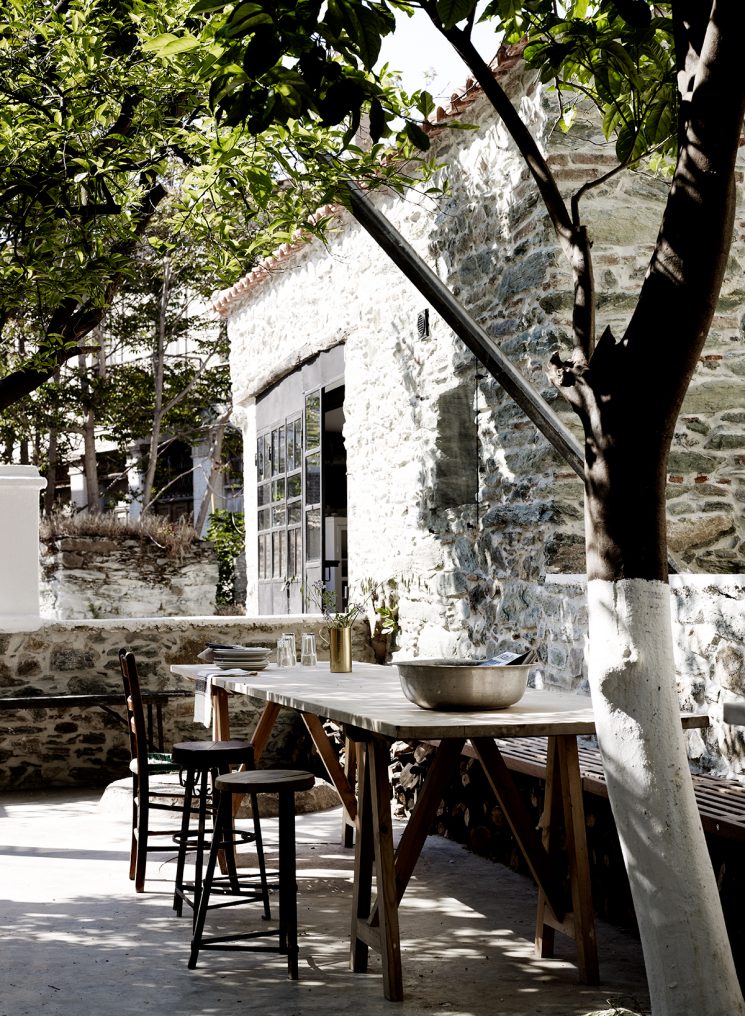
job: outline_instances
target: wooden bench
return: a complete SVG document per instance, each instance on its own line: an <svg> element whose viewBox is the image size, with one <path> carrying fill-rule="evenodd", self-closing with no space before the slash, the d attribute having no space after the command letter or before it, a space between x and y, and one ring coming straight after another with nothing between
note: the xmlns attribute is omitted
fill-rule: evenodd
<svg viewBox="0 0 745 1016"><path fill-rule="evenodd" d="M745 842L745 784L735 780L711 775L693 774L693 780L695 793L704 831L710 834ZM518 738L496 741L508 768L545 781L547 747L545 738ZM599 750L580 741L578 745L579 766L583 792L607 798L608 792ZM476 757L467 743L463 754Z"/></svg>
<svg viewBox="0 0 745 1016"><path fill-rule="evenodd" d="M64 709L98 707L127 727L127 720L123 709L124 705L124 693L99 693L95 694L78 694L44 695L20 697L0 697L0 713L39 709ZM148 746L151 751L163 751L163 708L172 699L190 697L194 693L188 689L175 689L154 692L143 692L142 697L146 710L146 718Z"/></svg>

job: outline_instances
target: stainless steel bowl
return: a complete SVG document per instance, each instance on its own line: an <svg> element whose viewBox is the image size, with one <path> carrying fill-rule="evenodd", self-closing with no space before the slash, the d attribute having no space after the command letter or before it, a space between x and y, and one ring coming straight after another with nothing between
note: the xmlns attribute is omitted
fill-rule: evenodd
<svg viewBox="0 0 745 1016"><path fill-rule="evenodd" d="M444 659L418 659L409 661L397 662L403 692L408 699L423 708L448 710L461 709L470 711L503 709L518 702L526 690L528 678L533 662L516 665L491 665L472 660Z"/></svg>

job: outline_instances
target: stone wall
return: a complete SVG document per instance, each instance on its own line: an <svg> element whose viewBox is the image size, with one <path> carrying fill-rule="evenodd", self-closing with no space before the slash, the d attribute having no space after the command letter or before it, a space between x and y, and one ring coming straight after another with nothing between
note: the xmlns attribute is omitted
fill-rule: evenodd
<svg viewBox="0 0 745 1016"><path fill-rule="evenodd" d="M252 489L254 436L250 428L253 400L317 352L344 344L350 577L396 580L400 594L401 656L491 655L499 649L530 643L542 653L538 681L572 688L583 686L587 623L583 583L575 578L584 572L583 484L436 314L431 314L429 335L419 335L416 320L427 303L351 217L342 211L327 248L311 243L262 268L228 305L234 396L247 424L245 476ZM710 709L716 724L706 736L691 735L691 756L704 767L742 771L742 735L719 722L721 701L745 688L743 661L745 433L742 386L745 369L745 214L740 209L728 274L706 348L696 370L676 428L668 474L669 543L684 573L673 586L676 652L682 703ZM434 157L449 164L450 193L436 204L422 196L377 195L376 203L579 438L573 413L546 380L545 367L553 350L569 345L572 282L525 167L488 105L480 98L460 117L479 125L477 132L443 131L434 138ZM658 229L667 182L642 172L620 174L586 194L580 206L590 229L598 294L598 333L608 326L620 337L634 306ZM533 77L514 67L501 78L546 152L565 196L615 163L596 124L588 118L567 135L556 129L557 111ZM249 602L256 571L248 559ZM255 512L247 514L248 548Z"/></svg>
<svg viewBox="0 0 745 1016"><path fill-rule="evenodd" d="M190 688L189 682L170 673L170 664L194 662L207 641L275 645L279 632L295 631L299 647L301 631L320 632L319 617L290 616L281 618L211 617L181 617L46 623L35 632L0 635L0 697L102 693L123 691L117 653L124 645L136 654L143 690ZM125 725L95 706L87 709L0 711L0 790L71 785L98 786L128 774L129 748ZM311 747L301 724L287 712L281 715L265 755L266 763L307 761ZM193 698L174 699L166 709L165 743L208 738L210 733L193 721ZM231 733L246 738L254 727L261 705L239 696L231 702ZM356 626L353 636L353 657L359 660L372 660L367 623ZM319 638L319 658L326 658Z"/></svg>
<svg viewBox="0 0 745 1016"><path fill-rule="evenodd" d="M124 538L64 536L41 542L41 612L44 617L56 620L96 618L194 616L210 615L214 611L218 573L218 567L213 544L206 542L196 542L171 553L151 540Z"/></svg>
<svg viewBox="0 0 745 1016"><path fill-rule="evenodd" d="M745 731L722 722L722 706L727 701L745 698L745 575L684 575L670 576L671 606L677 684L682 708L707 713L712 721L708 729L687 732L688 754L695 767L703 771L738 777L745 777ZM531 637L544 648L545 663L536 671L537 685L558 685L589 693L585 661L587 634L586 586L584 576L548 576L545 583L520 589L512 588L508 596L530 604Z"/></svg>
<svg viewBox="0 0 745 1016"><path fill-rule="evenodd" d="M430 334L419 336L416 319L427 303L349 215L342 211L327 248L310 243L257 273L228 306L234 398L245 420L247 490L254 486L252 407L257 396L316 352L345 344L345 443L347 452L350 577L398 581L403 651L422 655L485 654L527 639L551 654L551 674L570 684L581 668L580 634L560 669L552 642L559 637L542 606L546 576L584 572L582 483L437 315L430 314ZM478 131L441 131L434 139L434 157L449 164L450 195L436 203L422 196L376 196L378 205L577 435L574 414L547 382L544 371L552 351L569 343L572 283L526 169L488 105L479 98L460 118L478 124ZM670 546L684 571L740 575L743 565L745 481L743 375L745 216L740 212L728 275L707 347L699 363L676 429L668 478ZM643 172L623 173L585 195L580 206L592 234L598 297L598 332L608 325L620 336L632 311L656 235L668 183ZM610 167L614 156L589 118L566 136L556 129L557 110L533 78L518 67L504 72L503 80L545 151L566 196ZM255 588L255 562L251 560L253 511L248 510L248 603Z"/></svg>

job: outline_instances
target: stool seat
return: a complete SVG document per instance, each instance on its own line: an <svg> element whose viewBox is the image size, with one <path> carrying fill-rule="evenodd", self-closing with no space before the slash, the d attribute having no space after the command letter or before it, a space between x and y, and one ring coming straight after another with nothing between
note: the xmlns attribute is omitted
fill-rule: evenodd
<svg viewBox="0 0 745 1016"><path fill-rule="evenodd" d="M254 771L237 772L218 777L214 786L220 791L233 794L258 793L277 793L281 791L286 791L294 793L312 789L316 780L311 773L299 770L252 770Z"/></svg>
<svg viewBox="0 0 745 1016"><path fill-rule="evenodd" d="M173 745L171 755L174 763L178 766L185 767L189 766L204 767L215 769L223 765L253 763L253 748L248 742L237 740L226 740L224 741L198 741L180 742Z"/></svg>
<svg viewBox="0 0 745 1016"><path fill-rule="evenodd" d="M313 774L302 770L247 770L217 776L214 783L218 804L211 847L194 926L188 967L194 969L201 949L214 949L275 951L286 955L289 978L298 979L297 886L296 877L294 793L313 788L315 781ZM279 925L276 931L252 931L207 937L203 934L208 910L225 904L210 904L210 897L214 887L214 871L220 847L231 837L232 795L250 794L255 802L257 794L273 794L278 795L279 841ZM264 946L251 941L277 934L279 939L276 947ZM234 905L242 902L239 892L234 892Z"/></svg>

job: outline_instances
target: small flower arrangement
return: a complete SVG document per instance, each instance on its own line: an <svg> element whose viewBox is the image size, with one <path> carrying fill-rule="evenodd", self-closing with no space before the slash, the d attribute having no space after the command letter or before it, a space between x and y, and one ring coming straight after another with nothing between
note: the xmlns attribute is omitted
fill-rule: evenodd
<svg viewBox="0 0 745 1016"><path fill-rule="evenodd" d="M366 597L359 603L350 603L344 611L340 612L336 611L337 596L334 591L326 589L323 581L318 580L304 590L310 601L319 609L323 616L325 624L330 628L338 629L345 628L351 628L355 621L365 610Z"/></svg>

